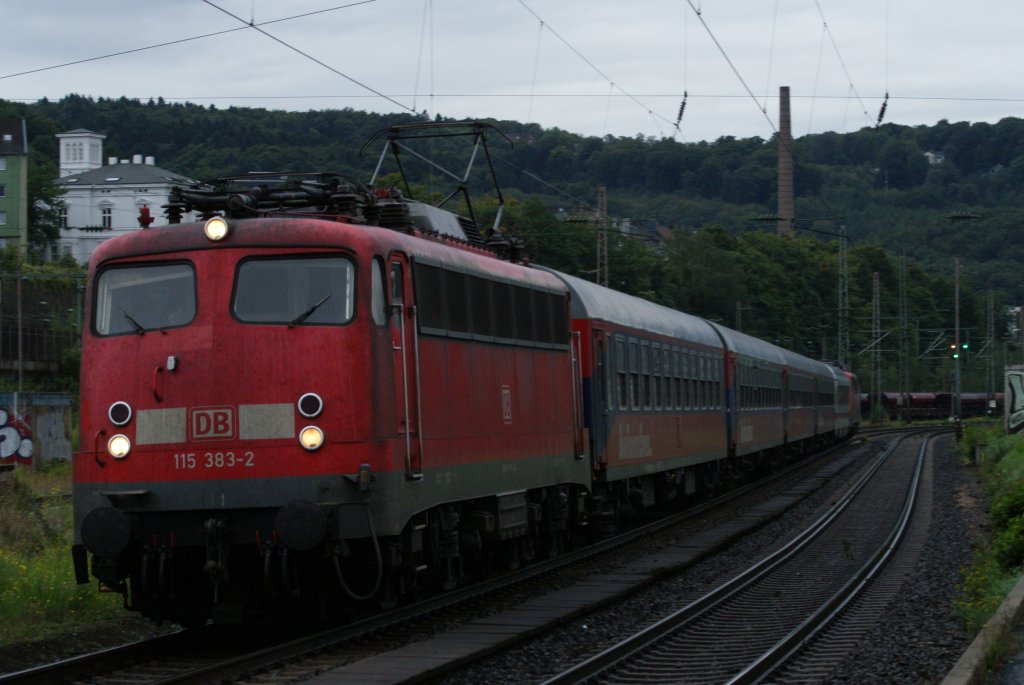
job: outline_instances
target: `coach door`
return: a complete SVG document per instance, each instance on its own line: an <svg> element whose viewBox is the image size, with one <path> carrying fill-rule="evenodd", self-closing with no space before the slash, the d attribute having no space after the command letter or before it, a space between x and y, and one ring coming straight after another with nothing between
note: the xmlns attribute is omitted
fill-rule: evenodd
<svg viewBox="0 0 1024 685"><path fill-rule="evenodd" d="M393 254L389 260L389 286L391 309L391 329L394 355L396 414L398 418L397 431L404 444L406 477L412 479L422 478L422 450L419 385L419 350L416 317L408 259L403 254Z"/></svg>

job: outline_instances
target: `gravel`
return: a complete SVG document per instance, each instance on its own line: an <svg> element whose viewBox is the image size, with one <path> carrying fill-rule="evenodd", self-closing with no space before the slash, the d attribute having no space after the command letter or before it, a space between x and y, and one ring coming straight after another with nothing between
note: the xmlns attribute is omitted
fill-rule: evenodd
<svg viewBox="0 0 1024 685"><path fill-rule="evenodd" d="M829 679L829 683L885 683L893 685L940 681L971 642L954 607L960 595L961 569L971 561L974 548L987 534L987 503L973 467L961 465L952 447L952 440L941 439L936 447L933 470L934 488L933 512L928 541L904 588L891 603L883 620L867 634ZM444 681L448 685L466 685L483 682L493 685L539 682L614 643L714 587L723 578L745 567L750 560L761 556L801 520L809 517L832 498L835 490L827 487L771 524L724 552L689 569L681 576L635 596L623 605L569 624L526 647L493 658Z"/></svg>

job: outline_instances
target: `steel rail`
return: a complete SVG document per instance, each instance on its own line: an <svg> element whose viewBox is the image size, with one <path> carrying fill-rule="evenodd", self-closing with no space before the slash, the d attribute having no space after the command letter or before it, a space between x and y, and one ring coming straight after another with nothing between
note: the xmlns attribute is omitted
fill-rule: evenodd
<svg viewBox="0 0 1024 685"><path fill-rule="evenodd" d="M576 665L544 681L541 685L564 685L588 681L645 650L704 615L716 607L723 604L793 557L825 531L847 508L904 440L925 431L915 430L898 436L837 503L787 544L709 593L624 640Z"/></svg>

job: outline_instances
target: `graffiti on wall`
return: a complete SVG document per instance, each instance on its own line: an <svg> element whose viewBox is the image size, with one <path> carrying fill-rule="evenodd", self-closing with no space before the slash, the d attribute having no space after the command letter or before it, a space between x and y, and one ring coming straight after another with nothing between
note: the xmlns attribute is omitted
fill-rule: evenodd
<svg viewBox="0 0 1024 685"><path fill-rule="evenodd" d="M32 431L24 417L20 418L7 408L0 408L0 463L11 463L16 461L24 463L31 463L33 454Z"/></svg>
<svg viewBox="0 0 1024 685"><path fill-rule="evenodd" d="M1024 430L1024 369L1017 367L1010 367L1005 370L1005 416L1007 433L1015 433Z"/></svg>

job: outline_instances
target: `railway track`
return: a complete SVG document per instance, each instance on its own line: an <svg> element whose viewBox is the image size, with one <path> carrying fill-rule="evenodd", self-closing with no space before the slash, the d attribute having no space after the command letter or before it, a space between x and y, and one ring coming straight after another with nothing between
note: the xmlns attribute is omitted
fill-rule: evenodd
<svg viewBox="0 0 1024 685"><path fill-rule="evenodd" d="M366 682L367 673L383 669L392 675L380 682L401 682L453 670L626 596L692 564L778 516L846 468L852 468L865 459L866 445L829 459L800 463L771 480L779 492L767 498L762 493L766 483L737 490L728 496L647 525L579 551L531 564L519 571L407 607L311 634L266 640L257 648L243 649L212 645L201 636L134 646L114 653L81 658L0 677L1 684L61 682L126 685L227 682L290 682L312 680L329 671L330 682ZM722 507L732 507L744 512L708 524ZM686 540L681 546L649 539L659 534ZM691 532L674 532L681 524L694 527ZM650 557L651 547L662 549ZM600 574L601 568L618 570Z"/></svg>
<svg viewBox="0 0 1024 685"><path fill-rule="evenodd" d="M706 595L609 648L545 681L545 685L563 685L569 683L755 683L789 665L782 682L814 682L825 677L844 655L849 635L870 625L870 615L879 613L885 602L862 599L858 614L845 621L838 620L883 572L911 523L928 439L917 436L896 441L834 506L786 545ZM890 581L880 594L894 591ZM833 635L825 635L830 626L837 626Z"/></svg>

